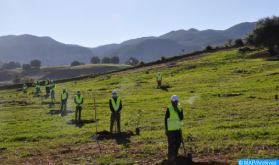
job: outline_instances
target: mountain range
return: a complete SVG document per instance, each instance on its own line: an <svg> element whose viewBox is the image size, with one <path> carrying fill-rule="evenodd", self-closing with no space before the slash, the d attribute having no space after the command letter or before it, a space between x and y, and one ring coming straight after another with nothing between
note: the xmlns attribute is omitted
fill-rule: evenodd
<svg viewBox="0 0 279 165"><path fill-rule="evenodd" d="M182 53L182 49L184 49L184 53L190 52L196 50L200 50L207 46L207 45L216 46L224 45L229 38L235 39L244 37L246 33L253 30L255 26L255 23L244 22L246 23L241 23L224 30L204 30L200 31L196 29L192 28L188 30L182 30L172 31L157 37L151 36L128 40L118 44L112 44L104 45L93 48L88 48L76 45L69 45L61 43L49 37L39 37L31 35L22 35L18 36L12 35L4 36L0 37L0 60L7 61L13 60L22 63L28 63L32 60L36 59L41 60L43 66L50 65L70 65L71 62L75 60L86 63L90 62L91 57L95 56L99 56L100 58L107 57L119 56L121 64L127 61L130 57L134 57L142 61L147 62L159 59L163 56L168 57Z"/></svg>

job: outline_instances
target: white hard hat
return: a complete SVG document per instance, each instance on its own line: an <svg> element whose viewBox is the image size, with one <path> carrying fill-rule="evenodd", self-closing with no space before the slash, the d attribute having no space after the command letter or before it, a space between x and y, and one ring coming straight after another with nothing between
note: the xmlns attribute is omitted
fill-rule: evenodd
<svg viewBox="0 0 279 165"><path fill-rule="evenodd" d="M178 99L179 101L178 96L174 95L171 97L171 101L178 101Z"/></svg>
<svg viewBox="0 0 279 165"><path fill-rule="evenodd" d="M26 86L26 84L23 85Z"/></svg>
<svg viewBox="0 0 279 165"><path fill-rule="evenodd" d="M49 78L46 79L49 80Z"/></svg>
<svg viewBox="0 0 279 165"><path fill-rule="evenodd" d="M158 75L160 75L160 72L158 72Z"/></svg>
<svg viewBox="0 0 279 165"><path fill-rule="evenodd" d="M38 78L37 81L39 81Z"/></svg>
<svg viewBox="0 0 279 165"><path fill-rule="evenodd" d="M78 89L77 92L80 92L80 89Z"/></svg>
<svg viewBox="0 0 279 165"><path fill-rule="evenodd" d="M65 90L65 87L61 88L64 90Z"/></svg>
<svg viewBox="0 0 279 165"><path fill-rule="evenodd" d="M53 80L50 81L53 82Z"/></svg>
<svg viewBox="0 0 279 165"><path fill-rule="evenodd" d="M112 91L113 94L117 94L117 91L115 90Z"/></svg>

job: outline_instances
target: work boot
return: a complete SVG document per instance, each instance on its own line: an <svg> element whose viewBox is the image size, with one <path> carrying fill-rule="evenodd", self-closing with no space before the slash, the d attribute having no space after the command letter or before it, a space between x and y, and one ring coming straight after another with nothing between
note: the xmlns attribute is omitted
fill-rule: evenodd
<svg viewBox="0 0 279 165"><path fill-rule="evenodd" d="M187 155L187 159L191 161L192 161L192 154L188 153Z"/></svg>

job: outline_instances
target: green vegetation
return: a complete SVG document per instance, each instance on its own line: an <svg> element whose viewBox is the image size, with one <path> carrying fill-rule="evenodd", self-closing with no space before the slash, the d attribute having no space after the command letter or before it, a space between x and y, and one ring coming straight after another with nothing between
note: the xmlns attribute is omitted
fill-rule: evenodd
<svg viewBox="0 0 279 165"><path fill-rule="evenodd" d="M21 160L26 162L42 160L57 163L75 162L81 164L106 164L113 162L120 164L148 164L158 162L166 158L167 147L167 139L164 133L164 117L166 108L171 104L170 97L175 94L179 96L179 104L184 108L184 125L183 134L187 152L195 153L196 159L200 156L210 159L214 154L223 156L218 159L236 164L238 158L278 158L279 148L279 113L278 109L279 103L274 97L278 81L278 75L265 76L266 74L279 72L279 65L277 59L257 59L251 60L243 58L259 51L240 54L235 50L204 54L202 58L186 61L172 62L172 65L164 64L111 74L95 78L69 82L57 85L56 99L60 97L60 90L64 85L69 92L68 109L74 110L73 96L79 88L84 98L84 108L81 115L82 119L94 119L94 97L96 101L97 116L98 122L81 126L71 125L66 125L66 122L74 118L74 113L63 116L45 114L50 110L49 105L41 105L41 98L34 97L15 90L1 91L0 118L0 160L6 164L16 164ZM123 109L121 115L121 131L131 130L135 132L135 128L140 127L140 136L132 136L125 144L115 140L107 140L99 141L102 150L100 155L98 143L91 139L95 132L97 125L98 131L109 130L110 113L108 103L113 88L118 91L118 96L123 100ZM164 76L163 85L169 85L173 88L163 89L154 89L156 75L159 71ZM233 93L242 93L243 95L231 97L218 97L218 94L230 94ZM196 69L186 69L187 66L196 66ZM35 91L35 88L29 88L28 93ZM239 70L244 71L240 73L231 73ZM135 83L145 81L149 83ZM56 109L60 108L56 104ZM149 74L144 73L148 70Z"/></svg>

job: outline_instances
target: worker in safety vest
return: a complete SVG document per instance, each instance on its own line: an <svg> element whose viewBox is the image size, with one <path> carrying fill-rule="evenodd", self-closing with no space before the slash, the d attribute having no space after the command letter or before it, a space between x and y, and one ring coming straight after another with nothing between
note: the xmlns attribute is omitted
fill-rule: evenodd
<svg viewBox="0 0 279 165"><path fill-rule="evenodd" d="M179 106L178 105L178 96L174 95L171 97L172 105L173 106L169 106L166 111L165 118L165 124L166 134L168 138L168 157L170 160L173 156L177 156L178 152L182 139L182 131L181 131L183 127L183 109Z"/></svg>
<svg viewBox="0 0 279 165"><path fill-rule="evenodd" d="M36 84L35 82L36 89L36 93L37 93L41 92L39 80L37 80Z"/></svg>
<svg viewBox="0 0 279 165"><path fill-rule="evenodd" d="M49 78L47 78L47 81L45 83L45 87L47 95L49 95L50 91L50 85Z"/></svg>
<svg viewBox="0 0 279 165"><path fill-rule="evenodd" d="M51 91L50 89L51 93L51 97L53 104L55 101L55 94L56 86L53 81L52 79L51 82L51 86L50 84Z"/></svg>
<svg viewBox="0 0 279 165"><path fill-rule="evenodd" d="M64 86L62 89L63 90L61 94L61 112L63 109L63 105L64 107L64 111L66 111L66 106L68 97L68 93L65 88Z"/></svg>
<svg viewBox="0 0 279 165"><path fill-rule="evenodd" d="M120 112L122 109L122 103L121 99L117 96L117 91L115 90L114 89L112 93L113 95L112 97L109 101L110 108L111 112L110 130L111 134L113 131L113 127L116 119L117 125L118 133L120 133Z"/></svg>
<svg viewBox="0 0 279 165"><path fill-rule="evenodd" d="M158 74L156 78L157 84L158 84L158 88L160 88L162 80L162 74L161 76L159 71Z"/></svg>
<svg viewBox="0 0 279 165"><path fill-rule="evenodd" d="M23 86L23 94L27 94L27 87L25 83Z"/></svg>
<svg viewBox="0 0 279 165"><path fill-rule="evenodd" d="M83 97L80 93L80 89L79 91L78 89L77 94L76 96L75 94L74 101L76 105L75 120L76 122L77 118L77 113L79 113L78 118L79 121L81 117L81 112L83 104Z"/></svg>

